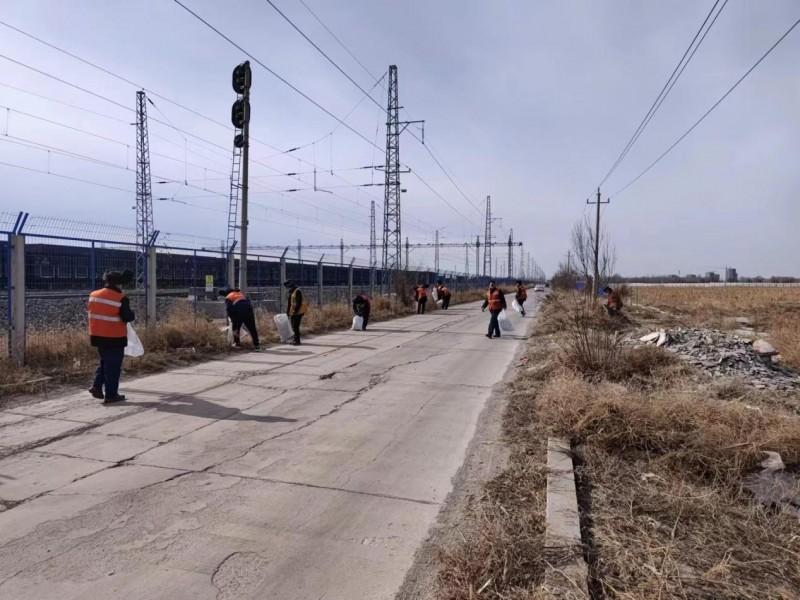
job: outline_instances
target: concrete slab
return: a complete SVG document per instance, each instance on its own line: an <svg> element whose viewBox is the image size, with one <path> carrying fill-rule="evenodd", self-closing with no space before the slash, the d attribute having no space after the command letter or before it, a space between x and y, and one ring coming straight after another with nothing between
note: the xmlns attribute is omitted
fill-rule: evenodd
<svg viewBox="0 0 800 600"><path fill-rule="evenodd" d="M73 421L81 423L101 423L117 419L127 414L131 414L144 409L137 405L136 400L132 399L124 404L105 404L100 400L91 401L69 410L60 412L56 416L61 419ZM153 398L147 398L146 402L152 402Z"/></svg>
<svg viewBox="0 0 800 600"><path fill-rule="evenodd" d="M242 382L245 385L261 388L266 388L283 389L288 390L297 388L307 384L312 384L319 381L319 375L312 375L305 373L297 373L293 371L293 365L289 365L283 369L266 375L260 375L248 378Z"/></svg>
<svg viewBox="0 0 800 600"><path fill-rule="evenodd" d="M0 431L0 445L9 447L20 446L27 446L45 441L85 427L83 423L52 418L30 418L4 426Z"/></svg>
<svg viewBox="0 0 800 600"><path fill-rule="evenodd" d="M163 373L133 380L129 382L123 382L123 392L134 391L150 391L159 393L178 394L194 394L225 383L230 380L232 376L212 375L191 374Z"/></svg>
<svg viewBox="0 0 800 600"><path fill-rule="evenodd" d="M131 437L159 442L166 442L208 425L214 421L202 417L159 411L155 409L150 409L112 422L101 426L93 430L98 433Z"/></svg>
<svg viewBox="0 0 800 600"><path fill-rule="evenodd" d="M7 412L0 412L0 427L21 421L30 418L28 415L22 414L18 414ZM0 429L0 439L2 436L2 432Z"/></svg>
<svg viewBox="0 0 800 600"><path fill-rule="evenodd" d="M163 482L185 473L185 471L129 464L106 469L74 482L51 492L51 494L60 496L77 494L108 495L139 489Z"/></svg>
<svg viewBox="0 0 800 600"><path fill-rule="evenodd" d="M156 446L158 442L127 437L107 435L91 431L75 436L71 436L38 448L37 451L50 454L56 454L103 461L114 463L127 460Z"/></svg>
<svg viewBox="0 0 800 600"><path fill-rule="evenodd" d="M197 398L213 402L221 406L240 410L244 410L252 406L281 395L285 390L258 387L253 385L247 385L243 383L232 383L195 396Z"/></svg>
<svg viewBox="0 0 800 600"><path fill-rule="evenodd" d="M13 502L21 501L36 495L59 488L89 474L108 468L111 464L91 460L39 453L32 451L27 451L0 460L0 499Z"/></svg>
<svg viewBox="0 0 800 600"><path fill-rule="evenodd" d="M44 400L33 404L21 405L8 410L10 412L33 416L39 416L54 415L62 411L79 407L88 401L91 397L85 392L72 394L63 397Z"/></svg>

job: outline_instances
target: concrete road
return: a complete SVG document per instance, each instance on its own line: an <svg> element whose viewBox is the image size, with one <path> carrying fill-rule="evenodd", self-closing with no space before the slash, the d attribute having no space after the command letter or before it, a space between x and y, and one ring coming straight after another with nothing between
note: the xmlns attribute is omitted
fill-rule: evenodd
<svg viewBox="0 0 800 600"><path fill-rule="evenodd" d="M472 304L376 324L366 332L349 331L309 338L302 347L280 346L122 383L129 402L106 407L83 392L0 411L0 598L48 600L123 598L329 600L392 599L449 492L492 386L502 379L533 320L513 315L517 330L499 341L485 339L488 316Z"/></svg>

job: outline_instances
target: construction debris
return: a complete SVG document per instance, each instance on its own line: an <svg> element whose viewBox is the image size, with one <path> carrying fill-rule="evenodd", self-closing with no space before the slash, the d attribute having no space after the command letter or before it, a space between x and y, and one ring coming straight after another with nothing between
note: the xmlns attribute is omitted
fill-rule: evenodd
<svg viewBox="0 0 800 600"><path fill-rule="evenodd" d="M757 499L761 503L770 508L776 508L785 510L800 518L800 480L796 474L787 470L779 453L772 451L765 451L766 458L760 464L762 470L749 476L745 480L745 486Z"/></svg>
<svg viewBox="0 0 800 600"><path fill-rule="evenodd" d="M758 388L781 390L794 390L800 388L800 375L780 365L778 351L767 341L760 339L754 342L748 339L717 330L700 328L680 327L668 331L662 330L650 333L633 340L633 343L643 343L661 346L715 376L726 376L742 378Z"/></svg>

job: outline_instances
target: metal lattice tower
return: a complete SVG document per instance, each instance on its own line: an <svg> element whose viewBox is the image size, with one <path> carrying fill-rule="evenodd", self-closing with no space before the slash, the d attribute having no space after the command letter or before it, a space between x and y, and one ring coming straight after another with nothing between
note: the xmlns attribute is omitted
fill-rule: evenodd
<svg viewBox="0 0 800 600"><path fill-rule="evenodd" d="M508 271L507 277L512 280L513 276L513 228L509 231L508 246L508 259L507 263Z"/></svg>
<svg viewBox="0 0 800 600"><path fill-rule="evenodd" d="M144 91L137 91L136 96L136 147L137 151L136 168L136 239L137 247L135 276L137 288L145 288L147 256L147 250L154 234L154 224L152 198L152 189L146 104L147 99Z"/></svg>
<svg viewBox="0 0 800 600"><path fill-rule="evenodd" d="M377 267L376 245L376 224L375 201L371 199L370 214L370 237L369 260L369 266L373 269Z"/></svg>
<svg viewBox="0 0 800 600"><path fill-rule="evenodd" d="M493 240L492 233L491 197L487 195L486 202L485 222L484 249L483 276L492 276L492 256L491 252Z"/></svg>
<svg viewBox="0 0 800 600"><path fill-rule="evenodd" d="M397 69L397 65L391 65L389 69L388 82L388 96L386 136L385 180L383 250L382 265L384 269L397 270L401 269L401 240L400 175L399 144L400 132Z"/></svg>

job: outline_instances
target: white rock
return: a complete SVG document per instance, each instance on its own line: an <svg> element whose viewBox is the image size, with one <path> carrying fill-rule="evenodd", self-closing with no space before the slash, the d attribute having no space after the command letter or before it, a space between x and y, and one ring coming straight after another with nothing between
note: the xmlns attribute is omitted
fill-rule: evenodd
<svg viewBox="0 0 800 600"><path fill-rule="evenodd" d="M665 331L662 330L659 334L656 344L656 346L660 347L667 343L668 337Z"/></svg>
<svg viewBox="0 0 800 600"><path fill-rule="evenodd" d="M761 355L772 355L777 354L777 350L768 342L762 339L760 339L753 342L753 348L755 352Z"/></svg>
<svg viewBox="0 0 800 600"><path fill-rule="evenodd" d="M646 335L641 337L639 341L647 343L654 342L660 337L661 333L657 331Z"/></svg>
<svg viewBox="0 0 800 600"><path fill-rule="evenodd" d="M768 471L776 471L785 469L785 465L779 453L774 451L762 451L767 457L760 463L761 467Z"/></svg>

